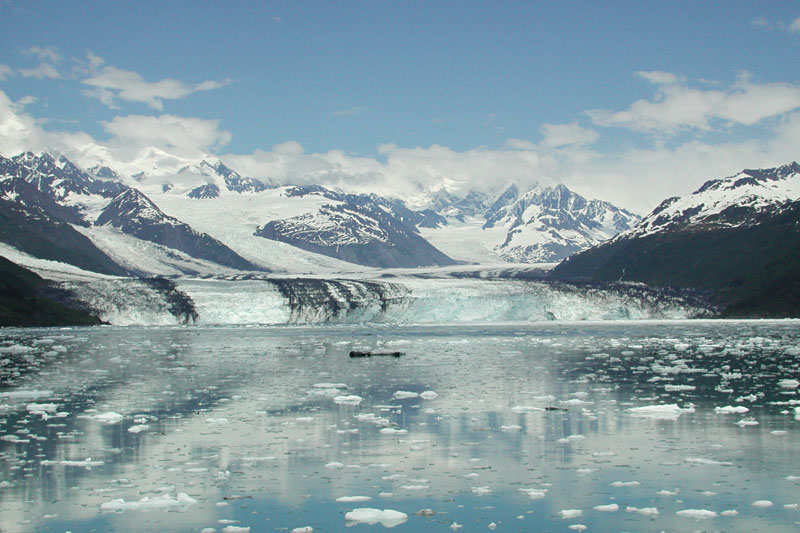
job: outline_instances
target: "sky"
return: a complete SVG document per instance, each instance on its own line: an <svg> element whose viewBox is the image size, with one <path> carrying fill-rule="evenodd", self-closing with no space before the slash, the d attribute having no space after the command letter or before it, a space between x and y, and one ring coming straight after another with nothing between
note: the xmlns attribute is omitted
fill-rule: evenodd
<svg viewBox="0 0 800 533"><path fill-rule="evenodd" d="M285 182L320 183L366 191L406 194L442 186L463 194L473 187L490 192L509 182L563 183L587 197L605 199L644 215L666 197L690 193L707 180L732 175L742 169L772 167L800 159L800 2L727 1L503 2L450 1L158 2L65 2L0 0L0 154L8 157L27 150L61 152L85 167L101 162L125 172L161 153L188 159L216 156L242 174Z"/></svg>

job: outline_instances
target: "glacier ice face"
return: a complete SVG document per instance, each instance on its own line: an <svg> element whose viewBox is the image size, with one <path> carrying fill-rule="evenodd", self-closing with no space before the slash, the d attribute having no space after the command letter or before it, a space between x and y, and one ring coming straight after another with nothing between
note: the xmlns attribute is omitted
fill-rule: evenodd
<svg viewBox="0 0 800 533"><path fill-rule="evenodd" d="M264 324L350 324L373 323L408 324L485 323L529 322L555 320L681 319L708 314L707 310L686 297L636 285L587 286L539 281L502 280L394 278L390 281L305 278L287 278L251 277L247 279L219 279L181 278L174 281L132 280L102 280L66 283L77 299L98 312L101 319L116 325L157 325L195 323L203 325Z"/></svg>

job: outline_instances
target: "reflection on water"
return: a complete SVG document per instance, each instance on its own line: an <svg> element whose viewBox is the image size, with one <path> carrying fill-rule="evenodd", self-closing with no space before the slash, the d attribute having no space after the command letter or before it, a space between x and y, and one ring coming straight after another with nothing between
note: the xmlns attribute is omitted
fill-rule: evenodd
<svg viewBox="0 0 800 533"><path fill-rule="evenodd" d="M238 531L270 531L310 526L316 531L393 527L413 531L458 529L592 531L789 530L800 524L800 399L800 334L797 322L677 322L534 325L525 327L245 328L126 328L3 330L0 346L0 527L3 531L64 530ZM403 357L348 358L351 349L403 351Z"/></svg>

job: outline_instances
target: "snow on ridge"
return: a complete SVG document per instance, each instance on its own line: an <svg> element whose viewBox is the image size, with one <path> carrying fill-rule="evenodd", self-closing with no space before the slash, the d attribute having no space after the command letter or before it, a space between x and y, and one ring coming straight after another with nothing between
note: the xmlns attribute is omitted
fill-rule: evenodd
<svg viewBox="0 0 800 533"><path fill-rule="evenodd" d="M651 235L663 231L696 224L712 224L724 227L733 227L748 224L753 216L769 210L776 210L786 203L800 200L800 165L793 163L770 169L746 169L733 176L708 181L690 195L666 199L637 225L632 229L618 235L614 240ZM745 209L747 213L733 213L740 208Z"/></svg>

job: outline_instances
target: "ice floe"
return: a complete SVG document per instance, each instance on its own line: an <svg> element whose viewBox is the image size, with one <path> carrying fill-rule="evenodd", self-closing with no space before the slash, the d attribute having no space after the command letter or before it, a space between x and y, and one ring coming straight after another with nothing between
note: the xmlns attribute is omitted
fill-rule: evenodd
<svg viewBox="0 0 800 533"><path fill-rule="evenodd" d="M408 515L402 512L390 509L383 510L371 508L357 508L345 514L345 520L349 522L372 524L379 524L389 528L394 527L403 523L408 520Z"/></svg>

